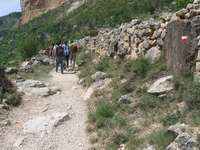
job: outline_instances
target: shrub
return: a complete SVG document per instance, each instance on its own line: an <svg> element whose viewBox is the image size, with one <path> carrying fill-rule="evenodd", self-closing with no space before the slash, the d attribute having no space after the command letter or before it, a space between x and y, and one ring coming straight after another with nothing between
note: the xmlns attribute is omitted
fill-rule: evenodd
<svg viewBox="0 0 200 150"><path fill-rule="evenodd" d="M97 118L95 119L97 119L96 122L96 126L97 128L101 128L107 126L111 126L109 127L113 126L113 124L111 120L109 119L112 118L114 115L114 107L109 103L105 101L102 100L98 102L95 114Z"/></svg>
<svg viewBox="0 0 200 150"><path fill-rule="evenodd" d="M16 106L20 104L20 97L18 93L16 92L12 92L14 93L7 93L5 94L6 98L6 101L5 102L9 105Z"/></svg>
<svg viewBox="0 0 200 150"><path fill-rule="evenodd" d="M114 108L110 103L103 101L99 101L97 105L96 114L97 117L108 118L115 116L114 115Z"/></svg>
<svg viewBox="0 0 200 150"><path fill-rule="evenodd" d="M112 58L109 57L105 57L95 65L95 69L98 71L104 71L109 68L109 62Z"/></svg>
<svg viewBox="0 0 200 150"><path fill-rule="evenodd" d="M193 3L194 0L177 0L177 4L175 8L178 10L179 9L185 8L186 7L188 3Z"/></svg>
<svg viewBox="0 0 200 150"><path fill-rule="evenodd" d="M138 58L140 59L136 59L136 60L132 62L131 69L132 73L133 71L137 76L144 77L146 76L146 74L150 67L150 61L148 59L144 58Z"/></svg>
<svg viewBox="0 0 200 150"><path fill-rule="evenodd" d="M31 35L32 36L27 37L24 39L18 42L18 47L17 47L19 52L20 52L21 55L24 60L28 58L30 58L38 53L39 49L39 41L35 36Z"/></svg>

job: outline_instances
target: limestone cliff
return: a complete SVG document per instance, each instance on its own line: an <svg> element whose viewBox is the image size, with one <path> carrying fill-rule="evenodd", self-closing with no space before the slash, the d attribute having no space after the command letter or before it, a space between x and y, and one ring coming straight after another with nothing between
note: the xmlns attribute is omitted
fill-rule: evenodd
<svg viewBox="0 0 200 150"><path fill-rule="evenodd" d="M51 9L53 9L64 3L70 1L68 0L20 0L20 3L22 11L22 24L25 23L30 20L34 17L42 13L46 12Z"/></svg>

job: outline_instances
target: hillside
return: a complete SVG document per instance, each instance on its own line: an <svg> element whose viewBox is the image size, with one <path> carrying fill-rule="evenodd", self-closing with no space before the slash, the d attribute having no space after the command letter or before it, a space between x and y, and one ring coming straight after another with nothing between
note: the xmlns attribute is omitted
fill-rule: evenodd
<svg viewBox="0 0 200 150"><path fill-rule="evenodd" d="M42 46L39 48L45 47L49 47L50 43L55 42L61 39L65 39L69 40L82 38L86 36L94 36L98 34L98 31L104 28L112 28L117 26L125 22L130 22L134 18L139 18L146 19L144 18L154 17L156 18L161 10L172 11L186 6L188 2L193 0L186 0L183 2L179 3L175 6L170 4L174 1L172 0L165 0L163 1L155 0L154 3L149 3L148 1L144 0L143 1L137 0L133 3L131 0L115 1L116 0L105 1L97 0L93 1L89 0L79 7L71 11L74 5L76 5L78 1L73 2L75 3L67 2L57 8L49 11L36 17L30 21L20 27L10 31L9 33L4 35L4 37L1 41L0 56L1 64L3 64L10 60L15 59L15 57L19 57L18 53L16 53L17 42L23 39L25 35L33 34L38 37L42 38ZM12 40L9 45L5 44ZM126 9L123 8L127 5ZM9 53L13 51L15 53Z"/></svg>
<svg viewBox="0 0 200 150"><path fill-rule="evenodd" d="M1 37L5 34L6 34L7 31L12 30L10 29L17 27L14 25L17 25L17 23L20 24L17 22L21 22L18 20L20 19L22 15L21 12L15 12L11 13L8 15L0 17L0 37Z"/></svg>

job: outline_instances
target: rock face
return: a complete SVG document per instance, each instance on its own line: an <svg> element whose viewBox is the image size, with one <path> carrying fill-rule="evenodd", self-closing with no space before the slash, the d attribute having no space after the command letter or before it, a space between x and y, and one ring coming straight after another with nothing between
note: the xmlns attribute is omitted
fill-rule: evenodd
<svg viewBox="0 0 200 150"><path fill-rule="evenodd" d="M53 9L59 6L64 3L70 1L68 0L20 0L20 3L22 11L22 24L25 23L34 17L42 13L46 12L51 9Z"/></svg>
<svg viewBox="0 0 200 150"><path fill-rule="evenodd" d="M169 23L166 30L166 34L163 47L162 55L163 61L164 59L167 65L169 69L170 67L173 71L185 73L188 72L192 65L194 65L195 57L198 51L197 47L196 47L198 40L197 42L197 37L199 33L199 28L200 20L200 16L196 16L190 20L179 20L173 21ZM187 42L183 42L182 40L183 36L187 38Z"/></svg>

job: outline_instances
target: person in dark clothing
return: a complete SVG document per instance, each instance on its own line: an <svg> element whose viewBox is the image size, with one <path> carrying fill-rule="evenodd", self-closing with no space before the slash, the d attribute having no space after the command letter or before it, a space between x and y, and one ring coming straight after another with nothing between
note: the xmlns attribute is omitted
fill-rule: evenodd
<svg viewBox="0 0 200 150"><path fill-rule="evenodd" d="M56 47L56 72L58 72L58 67L60 64L60 70L63 75L63 66L64 54L64 50L61 44L61 42L59 42L55 45L59 45Z"/></svg>

